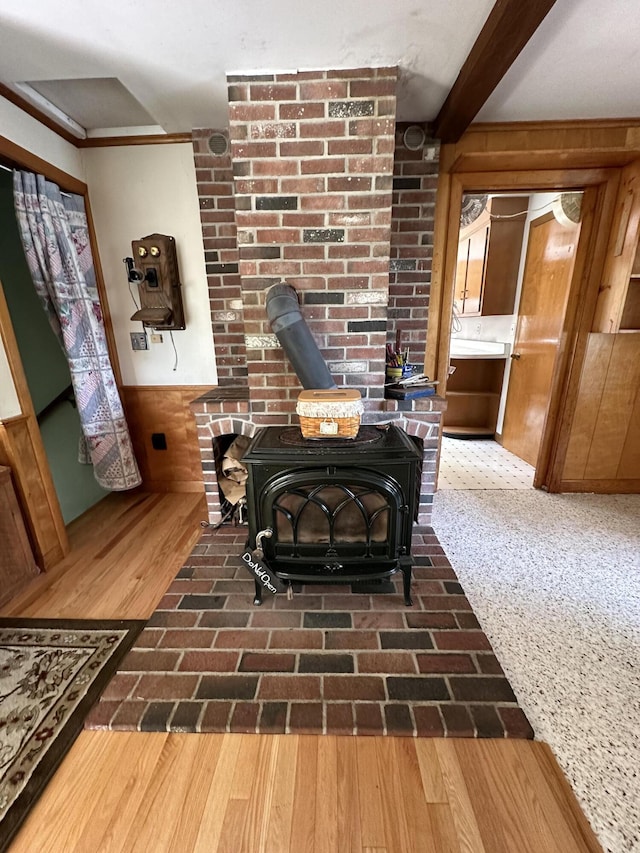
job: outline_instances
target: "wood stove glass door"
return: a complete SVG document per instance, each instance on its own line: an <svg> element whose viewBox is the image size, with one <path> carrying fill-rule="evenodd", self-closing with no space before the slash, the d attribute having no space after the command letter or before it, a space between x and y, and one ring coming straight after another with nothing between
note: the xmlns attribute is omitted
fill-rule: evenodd
<svg viewBox="0 0 640 853"><path fill-rule="evenodd" d="M373 558L393 559L397 557L397 533L401 520L398 516L406 510L401 490L396 482L385 475L356 469L341 468L338 472L334 469L288 473L271 481L264 490L261 501L261 517L265 526L271 526L275 534L267 546L275 558L289 558L312 557L322 559L329 554L352 560Z"/></svg>

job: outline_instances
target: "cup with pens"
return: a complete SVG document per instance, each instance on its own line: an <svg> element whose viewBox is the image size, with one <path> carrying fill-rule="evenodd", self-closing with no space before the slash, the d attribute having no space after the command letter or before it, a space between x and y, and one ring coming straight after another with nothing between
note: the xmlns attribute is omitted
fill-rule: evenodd
<svg viewBox="0 0 640 853"><path fill-rule="evenodd" d="M408 360L409 354L409 347L402 350L398 344L395 350L391 344L387 344L386 351L386 384L398 382L401 379L411 375L413 370Z"/></svg>

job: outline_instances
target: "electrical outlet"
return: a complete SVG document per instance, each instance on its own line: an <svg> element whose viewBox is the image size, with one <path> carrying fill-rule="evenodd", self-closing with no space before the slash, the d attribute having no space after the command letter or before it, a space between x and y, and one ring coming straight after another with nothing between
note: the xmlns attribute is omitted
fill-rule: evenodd
<svg viewBox="0 0 640 853"><path fill-rule="evenodd" d="M481 323L477 323L475 326L475 331L477 334L481 334L482 328L482 327Z"/></svg>
<svg viewBox="0 0 640 853"><path fill-rule="evenodd" d="M136 351L147 350L148 348L148 344L146 332L138 332L130 333L130 335L132 350Z"/></svg>
<svg viewBox="0 0 640 853"><path fill-rule="evenodd" d="M167 450L166 433L151 433L151 442L153 449L158 450Z"/></svg>
<svg viewBox="0 0 640 853"><path fill-rule="evenodd" d="M163 342L163 337L161 333L155 332L150 334L151 343L157 344Z"/></svg>

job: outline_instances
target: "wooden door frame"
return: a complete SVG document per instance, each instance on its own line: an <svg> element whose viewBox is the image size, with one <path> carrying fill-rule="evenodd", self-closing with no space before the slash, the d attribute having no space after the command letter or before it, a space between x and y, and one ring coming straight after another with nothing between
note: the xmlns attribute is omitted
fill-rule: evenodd
<svg viewBox="0 0 640 853"><path fill-rule="evenodd" d="M425 373L438 379L442 395L446 392L460 212L463 193L468 192L536 192L568 190L584 190L581 231L570 288L563 331L534 485L552 491L558 490L561 479L588 335L591 330L612 221L620 175L620 168L582 168L579 162L575 168L526 169L526 163L514 170L497 171L501 162L498 156L486 158L487 171L478 171L475 159L468 160L474 170L464 171L466 160L455 161L454 153L444 146L436 207L430 315L427 337ZM530 152L534 162L540 162L536 152Z"/></svg>
<svg viewBox="0 0 640 853"><path fill-rule="evenodd" d="M69 552L70 548L62 513L41 436L12 324L0 282L0 333L13 379L21 412L18 416L0 421L0 463L11 466L16 488L36 560L41 569L46 570L52 567ZM10 167L24 169L41 174L58 185L62 190L83 196L87 215L89 239L93 256L97 287L102 309L108 351L118 388L122 386L121 374L93 221L86 184L78 179L0 135L0 162Z"/></svg>
<svg viewBox="0 0 640 853"><path fill-rule="evenodd" d="M21 168L44 175L49 180L53 181L64 191L83 196L87 218L89 239L93 258L96 281L104 322L108 353L118 388L122 387L122 378L104 278L98 248L97 238L90 203L88 187L85 183L2 136L0 136L0 162L12 168Z"/></svg>

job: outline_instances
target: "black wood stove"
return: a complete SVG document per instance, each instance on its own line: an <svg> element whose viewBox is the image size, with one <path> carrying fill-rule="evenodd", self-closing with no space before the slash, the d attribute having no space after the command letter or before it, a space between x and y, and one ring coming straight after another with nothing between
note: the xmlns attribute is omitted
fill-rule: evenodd
<svg viewBox="0 0 640 853"><path fill-rule="evenodd" d="M257 433L243 459L248 469L247 494L249 546L278 579L285 582L349 583L386 578L402 570L405 605L412 605L410 594L412 563L410 554L412 526L416 519L422 458L420 450L407 434L395 426L362 426L355 439L304 439L298 427L265 427ZM256 581L255 605L262 602L262 586Z"/></svg>

